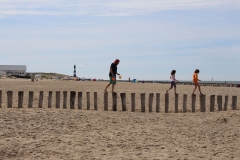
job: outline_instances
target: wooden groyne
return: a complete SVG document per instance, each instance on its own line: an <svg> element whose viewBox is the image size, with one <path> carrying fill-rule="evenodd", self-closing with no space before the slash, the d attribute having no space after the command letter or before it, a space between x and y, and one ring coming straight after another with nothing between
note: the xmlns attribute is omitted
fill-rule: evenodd
<svg viewBox="0 0 240 160"><path fill-rule="evenodd" d="M120 93L120 97L117 93L103 93L103 104L99 105L98 100L98 93L96 92L93 93L93 99L91 99L91 92L86 92L86 101L86 110L99 110L99 106L104 107L100 110L108 111L110 106L109 103L109 98L111 103L112 111L128 111L135 112L136 108L140 108L140 112L155 112L160 113L160 104L164 102L164 113L169 113L170 102L169 99L169 94L164 94L164 101L160 103L160 93L148 93L150 94L142 93L140 95L140 106L136 106L136 93L131 93L131 103L127 105L127 98L126 93ZM53 104L53 91L49 91L47 101L47 108L61 108L61 101L62 99L62 109L76 109L83 110L83 92L70 91L70 98L68 104L68 92L63 90L61 99L61 92L56 90L55 95L55 104ZM201 112L206 112L206 95L199 95L199 108L196 108L196 101L197 97L195 94L188 97L188 94L183 94L182 104L183 105L179 106L179 95L175 94L174 99L175 97L173 108L175 113L181 113L179 112L185 113L190 111L194 113L197 109ZM237 102L237 96L230 97L227 95L224 96L220 95L212 95L208 98L210 99L209 110L211 112L217 111L236 110L238 109ZM34 96L34 92L29 90L27 97L23 91L18 91L17 95L18 97L17 108L33 108ZM7 108L13 108L13 91L6 91L7 97ZM39 94L37 106L39 108L43 108L44 92L40 90ZM3 94L0 89L0 108L2 108ZM25 97L29 98L27 100L28 104L24 107L23 102ZM187 106L187 100L189 97L191 100L191 106ZM118 95L121 100L118 106ZM231 108L228 108L229 104L230 101ZM146 102L148 105L147 107Z"/></svg>

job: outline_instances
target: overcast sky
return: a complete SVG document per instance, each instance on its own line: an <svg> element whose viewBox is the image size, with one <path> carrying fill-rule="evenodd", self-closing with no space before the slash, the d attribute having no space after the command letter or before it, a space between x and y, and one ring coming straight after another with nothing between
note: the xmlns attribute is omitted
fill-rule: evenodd
<svg viewBox="0 0 240 160"><path fill-rule="evenodd" d="M55 72L69 75L73 75L73 69L74 63L77 67L77 76L108 79L108 74L110 65L117 57L121 61L118 67L118 72L123 75L123 79L133 78L149 80L168 80L171 70L176 69L176 78L180 80L191 80L193 71L198 68L200 70L199 79L206 80L211 80L212 76L216 80L227 80L240 81L240 1L234 0L70 0L0 0L0 65L27 65L27 72Z"/></svg>

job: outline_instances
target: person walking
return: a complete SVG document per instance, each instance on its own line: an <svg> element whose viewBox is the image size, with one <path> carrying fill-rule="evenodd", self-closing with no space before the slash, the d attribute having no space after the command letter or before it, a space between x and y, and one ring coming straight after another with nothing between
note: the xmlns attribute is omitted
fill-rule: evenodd
<svg viewBox="0 0 240 160"><path fill-rule="evenodd" d="M200 71L197 69L194 71L193 78L193 82L195 86L195 87L192 94L194 94L194 93L197 88L198 87L200 94L202 94L200 86L198 82L198 81L202 81L198 79L198 75Z"/></svg>
<svg viewBox="0 0 240 160"><path fill-rule="evenodd" d="M112 85L112 92L114 92L114 88L116 84L116 74L119 75L121 74L117 73L117 65L121 62L119 61L121 60L117 59L111 64L110 68L109 75L110 82L109 83L106 87L104 91L105 92L107 92L108 87L111 85Z"/></svg>
<svg viewBox="0 0 240 160"><path fill-rule="evenodd" d="M176 82L178 82L175 77L176 70L172 70L170 78L171 82L171 86L166 92L168 95L168 91L174 87L174 92L176 95Z"/></svg>

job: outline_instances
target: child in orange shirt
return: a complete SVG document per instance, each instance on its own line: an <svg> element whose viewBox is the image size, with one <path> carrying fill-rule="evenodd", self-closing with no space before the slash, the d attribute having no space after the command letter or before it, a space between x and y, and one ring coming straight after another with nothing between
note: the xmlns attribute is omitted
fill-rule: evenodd
<svg viewBox="0 0 240 160"><path fill-rule="evenodd" d="M200 71L197 69L196 69L193 75L193 80L195 87L195 89L194 89L192 94L194 94L194 93L198 86L200 94L202 94L199 83L198 82L198 81L202 81L198 79L198 75Z"/></svg>

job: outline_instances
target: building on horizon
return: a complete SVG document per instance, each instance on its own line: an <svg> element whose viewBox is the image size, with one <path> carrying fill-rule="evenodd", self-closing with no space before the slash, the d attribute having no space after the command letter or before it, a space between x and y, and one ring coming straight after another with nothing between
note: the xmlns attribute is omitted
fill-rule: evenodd
<svg viewBox="0 0 240 160"><path fill-rule="evenodd" d="M0 65L0 75L6 75L15 76L22 77L26 76L26 73L27 69L26 65Z"/></svg>

